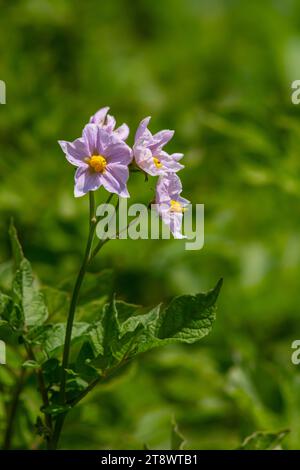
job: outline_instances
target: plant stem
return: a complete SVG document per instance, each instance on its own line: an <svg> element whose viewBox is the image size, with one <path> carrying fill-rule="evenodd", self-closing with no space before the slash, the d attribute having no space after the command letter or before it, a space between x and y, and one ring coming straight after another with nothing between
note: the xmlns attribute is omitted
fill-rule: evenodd
<svg viewBox="0 0 300 470"><path fill-rule="evenodd" d="M60 389L60 405L66 405L66 383L67 373L66 369L68 369L71 341L72 331L76 308L81 287L86 271L87 267L91 260L95 257L102 247L110 239L100 240L92 252L92 247L97 221L95 210L95 202L93 193L89 191L90 203L90 225L89 234L84 257L74 288L71 300L66 330L62 366L62 373ZM49 444L49 448L56 450L66 415L66 413L61 413L58 417L56 421L52 440ZM97 380L88 387L86 393L83 394L82 398L101 380ZM111 193L106 202L107 205L114 195ZM119 199L115 209L118 210L119 204ZM117 232L116 237L118 237L120 232ZM138 218L131 222L134 223ZM127 228L131 225L130 223Z"/></svg>
<svg viewBox="0 0 300 470"><path fill-rule="evenodd" d="M49 407L49 400L46 386L42 370L40 368L36 370L37 379L40 392L42 397L43 405L45 407ZM47 448L49 449L50 447L51 437L53 429L52 417L48 414L45 414L45 423L47 427L49 430L50 435L46 438L47 444ZM29 359L34 360L36 363L36 358L33 350L31 346L25 344Z"/></svg>
<svg viewBox="0 0 300 470"><path fill-rule="evenodd" d="M23 389L25 379L26 371L24 368L22 368L18 380L17 380L15 389L10 406L9 411L6 430L4 435L3 446L3 450L7 450L10 449L13 432L14 422L18 406L21 393Z"/></svg>
<svg viewBox="0 0 300 470"><path fill-rule="evenodd" d="M67 373L66 369L68 368L70 351L72 332L76 308L80 290L86 271L87 266L90 259L91 249L96 226L95 205L94 193L90 191L89 196L90 213L89 222L89 233L85 252L81 267L78 274L73 291L69 311L67 322L62 363L62 371L60 389L60 404L64 406L66 398L66 383ZM58 416L55 427L51 447L52 449L56 449L64 422L66 414L64 413Z"/></svg>
<svg viewBox="0 0 300 470"><path fill-rule="evenodd" d="M69 402L69 403L72 408L76 405L92 390L99 384L104 384L110 381L119 371L127 362L127 358L125 358L116 366L107 371L104 375L98 377L91 382L90 383L76 398Z"/></svg>

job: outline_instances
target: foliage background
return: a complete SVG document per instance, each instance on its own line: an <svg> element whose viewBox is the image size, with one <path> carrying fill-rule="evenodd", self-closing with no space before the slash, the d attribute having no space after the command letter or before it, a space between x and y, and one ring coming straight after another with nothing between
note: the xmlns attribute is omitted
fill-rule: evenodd
<svg viewBox="0 0 300 470"><path fill-rule="evenodd" d="M146 354L114 384L96 390L68 419L63 444L64 448L141 448L144 442L154 449L169 446L170 422L174 415L187 441L186 448L235 448L242 438L256 430L291 429L283 444L290 449L300 449L300 368L291 364L291 342L300 337L299 292L300 262L299 228L300 172L300 131L299 108L290 104L291 82L299 78L300 22L300 3L296 0L254 0L250 2L235 0L168 0L154 2L149 0L75 1L18 0L11 2L1 0L0 5L0 78L7 83L7 104L0 107L0 239L1 247L0 286L6 289L10 276L10 253L7 232L9 217L14 215L26 254L43 284L56 287L67 277L74 275L81 257L87 230L87 200L73 199L73 170L66 162L57 144L58 139L72 140L80 134L82 126L99 107L109 104L120 125L125 120L131 126L130 144L140 118L153 115L152 129L171 128L177 131L169 149L185 152L185 169L181 174L187 199L206 205L205 246L201 251L185 251L180 241L115 241L107 244L93 270L115 267L115 291L120 299L150 305L182 293L192 293L212 287L221 275L225 281L219 301L218 317L212 334L198 345L186 347L169 347ZM22 448L29 446L31 414L38 405L33 385L24 395L14 446ZM147 202L153 188L153 180L146 187L139 175L133 175L128 186L134 200ZM0 398L0 433L4 425L4 408Z"/></svg>

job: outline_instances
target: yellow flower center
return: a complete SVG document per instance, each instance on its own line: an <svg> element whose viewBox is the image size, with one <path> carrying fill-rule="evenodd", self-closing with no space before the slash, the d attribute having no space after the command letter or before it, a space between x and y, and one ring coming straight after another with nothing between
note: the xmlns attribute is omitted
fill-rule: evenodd
<svg viewBox="0 0 300 470"><path fill-rule="evenodd" d="M174 212L180 213L184 212L184 209L178 201L172 200L170 202L171 207L170 208L171 211Z"/></svg>
<svg viewBox="0 0 300 470"><path fill-rule="evenodd" d="M157 157L153 157L153 159L154 163L157 168L161 168L162 167L162 163L160 161Z"/></svg>
<svg viewBox="0 0 300 470"><path fill-rule="evenodd" d="M94 172L104 173L106 168L107 162L105 158L101 155L94 155L92 156L85 159L85 160L88 164L92 170L96 171Z"/></svg>

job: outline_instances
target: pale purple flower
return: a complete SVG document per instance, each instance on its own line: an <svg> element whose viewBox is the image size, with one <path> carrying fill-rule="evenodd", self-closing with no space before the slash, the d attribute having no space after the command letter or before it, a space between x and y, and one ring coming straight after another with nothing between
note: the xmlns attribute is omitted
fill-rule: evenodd
<svg viewBox="0 0 300 470"><path fill-rule="evenodd" d="M113 133L122 140L126 140L129 134L129 127L124 123L116 129L115 128L116 124L116 120L112 115L108 114L110 107L103 107L94 114L90 119L90 123L96 124L109 133Z"/></svg>
<svg viewBox="0 0 300 470"><path fill-rule="evenodd" d="M87 124L83 131L82 137L72 142L59 141L60 146L65 154L68 161L77 168L75 175L75 185L74 194L76 198L84 195L90 191L94 191L102 185L107 191L117 194L122 197L130 197L126 186L129 175L129 171L128 166L132 159L132 151L128 145L114 134L108 132L97 125L93 124Z"/></svg>
<svg viewBox="0 0 300 470"><path fill-rule="evenodd" d="M160 176L157 184L155 206L158 213L161 217L163 221L169 228L175 239L176 238L186 238L182 233L182 225L183 213L186 207L190 202L186 199L180 196L182 189L182 185L180 179L176 173L169 173L167 176Z"/></svg>
<svg viewBox="0 0 300 470"><path fill-rule="evenodd" d="M133 152L136 163L141 169L152 176L161 175L165 175L169 173L175 173L184 167L177 161L182 158L183 154L176 153L171 155L162 150L163 146L168 143L175 133L171 130L163 130L153 135L148 128L150 117L147 117L141 121L135 136L135 141L133 149Z"/></svg>

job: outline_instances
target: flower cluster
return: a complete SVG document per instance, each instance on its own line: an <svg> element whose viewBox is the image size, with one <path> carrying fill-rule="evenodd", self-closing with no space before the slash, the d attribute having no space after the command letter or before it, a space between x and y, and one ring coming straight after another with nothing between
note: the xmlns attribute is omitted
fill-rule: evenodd
<svg viewBox="0 0 300 470"><path fill-rule="evenodd" d="M89 122L84 128L81 137L72 142L58 141L67 159L72 165L76 166L74 196L80 197L103 186L108 192L117 194L121 197L129 197L127 186L129 175L129 169L134 165L144 172L152 176L158 176L155 201L157 210L162 219L169 227L175 238L182 238L181 228L184 209L190 202L181 197L182 185L177 173L183 166L179 161L184 155L180 153L169 154L163 149L173 136L175 131L165 130L152 134L148 128L150 117L143 119L139 125L135 135L133 148L129 147L125 141L129 134L129 128L125 123L116 128L116 119L108 113L109 107L103 107L91 117Z"/></svg>

